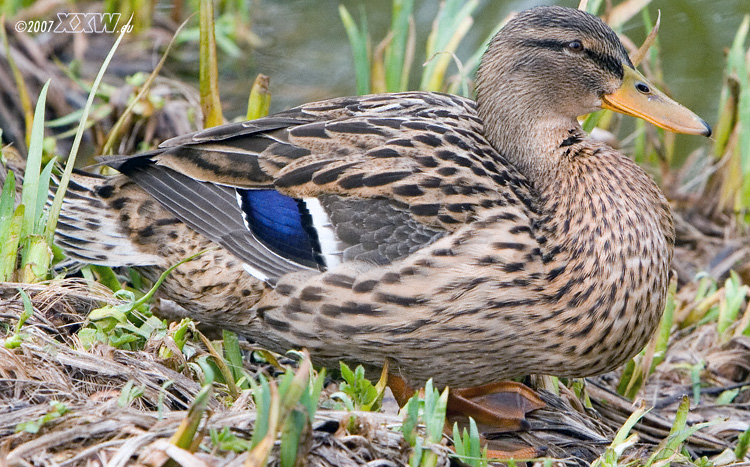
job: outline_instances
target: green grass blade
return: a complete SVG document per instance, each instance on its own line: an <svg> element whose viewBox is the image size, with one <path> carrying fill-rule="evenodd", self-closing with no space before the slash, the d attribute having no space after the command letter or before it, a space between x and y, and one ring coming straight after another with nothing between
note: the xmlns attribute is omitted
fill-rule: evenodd
<svg viewBox="0 0 750 467"><path fill-rule="evenodd" d="M25 214L21 233L21 237L24 238L32 233L37 219L37 204L39 184L43 147L44 133L44 118L46 101L46 97L50 81L49 79L44 85L40 93L35 110L31 133L29 150L27 158L26 168L22 191L22 203L25 207Z"/></svg>
<svg viewBox="0 0 750 467"><path fill-rule="evenodd" d="M213 394L213 389L211 385L205 385L195 397L190 407L186 416L181 422L178 428L171 438L170 443L187 450L192 450L193 441L197 433L201 421Z"/></svg>
<svg viewBox="0 0 750 467"><path fill-rule="evenodd" d="M83 108L74 110L67 114L57 118L51 120L47 120L45 126L48 128L63 128L75 125L77 125L81 118L83 114Z"/></svg>
<svg viewBox="0 0 750 467"><path fill-rule="evenodd" d="M279 394L281 398L281 410L280 414L281 419L285 418L298 404L303 394L308 387L309 376L313 367L308 359L306 358L301 361L296 373L291 370L289 370L279 385Z"/></svg>
<svg viewBox="0 0 750 467"><path fill-rule="evenodd" d="M597 15L601 7L602 1L603 0L589 0L589 1L586 8L585 7L585 11L592 14Z"/></svg>
<svg viewBox="0 0 750 467"><path fill-rule="evenodd" d="M725 281L724 296L720 304L719 315L717 325L717 330L723 340L728 340L731 335L725 335L729 329L737 319L741 307L746 297L748 289L747 285L742 285L742 280L735 271L730 271L730 278Z"/></svg>
<svg viewBox="0 0 750 467"><path fill-rule="evenodd" d="M10 218L13 212L15 201L15 176L13 171L9 169L2 190L2 194L0 194L0 232L2 231L6 219Z"/></svg>
<svg viewBox="0 0 750 467"><path fill-rule="evenodd" d="M735 455L737 459L744 459L748 452L750 445L750 427L738 437L738 441L734 451Z"/></svg>
<svg viewBox="0 0 750 467"><path fill-rule="evenodd" d="M204 127L208 128L223 124L223 118L218 88L218 70L215 32L214 9L213 0L200 0L200 51L199 82L201 105L203 113Z"/></svg>
<svg viewBox="0 0 750 467"><path fill-rule="evenodd" d="M154 295L163 282L173 270L179 266L200 256L209 251L215 250L219 246L214 246L201 251L186 258L173 265L162 273L149 291L142 297L130 305L131 309L134 309L148 302Z"/></svg>
<svg viewBox="0 0 750 467"><path fill-rule="evenodd" d="M453 427L453 439L454 449L457 455L461 460L470 464L472 464L465 459L462 459L468 456L468 441L465 446L463 441L467 436L467 432L465 428L463 431L463 438L460 433L457 422L454 422Z"/></svg>
<svg viewBox="0 0 750 467"><path fill-rule="evenodd" d="M671 283L669 289L665 306L665 310L660 323L660 327L653 360L650 366L650 372L653 372L656 368L665 358L674 320L674 314L676 306L676 283Z"/></svg>
<svg viewBox="0 0 750 467"><path fill-rule="evenodd" d="M128 28L124 27L105 59L95 79L90 92L71 148L66 164L64 172L61 178L56 191L52 206L50 209L46 227L46 237L49 244L53 243L54 235L63 200L73 169L85 126L96 95L96 91L99 87L105 72L126 32ZM129 20L126 26L131 25Z"/></svg>
<svg viewBox="0 0 750 467"><path fill-rule="evenodd" d="M437 389L433 390L433 397L426 396L425 409L425 423L427 435L427 440L433 443L439 443L442 438L447 406L448 388L445 388L441 395Z"/></svg>
<svg viewBox="0 0 750 467"><path fill-rule="evenodd" d="M46 165L40 174L38 181L38 188L35 208L38 216L34 226L34 232L43 234L46 222L44 208L47 203L49 196L49 190L52 170L57 160L53 157Z"/></svg>
<svg viewBox="0 0 750 467"><path fill-rule="evenodd" d="M423 467L423 443L421 438L416 438L416 444L412 448L412 452L409 459L409 467Z"/></svg>
<svg viewBox="0 0 750 467"><path fill-rule="evenodd" d="M30 235L25 240L25 245L21 264L22 282L29 283L37 282L46 278L51 260L51 250L45 238L40 235Z"/></svg>
<svg viewBox="0 0 750 467"><path fill-rule="evenodd" d="M480 437L477 425L473 418L469 417L470 426L469 439L471 444L469 453L473 459L475 459L474 465L478 467L486 467L488 464L486 447L483 451L481 446Z"/></svg>
<svg viewBox="0 0 750 467"><path fill-rule="evenodd" d="M269 88L269 77L263 74L258 74L253 84L248 100L248 107L246 116L247 120L254 120L268 115L270 106L271 96Z"/></svg>
<svg viewBox="0 0 750 467"><path fill-rule="evenodd" d="M2 245L2 257L0 257L0 280L5 281L10 281L16 268L18 248L20 241L20 234L24 216L24 205L19 205L16 209L7 225L7 234Z"/></svg>
<svg viewBox="0 0 750 467"><path fill-rule="evenodd" d="M733 160L729 162L735 167L722 193L724 199L732 197L734 202L734 208L748 221L746 211L750 206L750 79L748 75L748 64L746 60L745 45L750 27L750 15L746 15L738 29L727 57L726 76L730 77L730 86L723 89L721 99L722 103L719 108L725 110L732 99L736 99L736 120L724 118L720 121L720 125L715 150L723 149L728 139L728 134L734 131L738 132L738 138L735 148L731 149ZM714 155L719 158L724 156L723 152Z"/></svg>
<svg viewBox="0 0 750 467"><path fill-rule="evenodd" d="M732 78L737 72L737 68L744 59L744 47L750 28L750 16L746 16L734 36L732 45L729 50L725 72L726 82L721 93L718 116L714 134L714 157L720 159L724 154L728 141L736 122L738 116L737 107L740 96L741 86L738 80Z"/></svg>
<svg viewBox="0 0 750 467"><path fill-rule="evenodd" d="M311 377L309 388L303 395L300 402L306 407L310 424L314 421L315 414L317 410L318 401L324 385L326 373L325 368L313 378Z"/></svg>
<svg viewBox="0 0 750 467"><path fill-rule="evenodd" d="M305 414L299 410L295 410L290 413L285 422L280 435L280 467L294 467L298 464L297 459L300 454L301 442L302 437L308 422Z"/></svg>
<svg viewBox="0 0 750 467"><path fill-rule="evenodd" d="M673 424L667 437L661 442L659 446L646 463L644 467L650 467L656 465L669 467L669 461L681 453L682 443L698 430L718 423L720 420L698 423L691 426L687 426L687 417L690 406L690 402L688 396L684 396L678 407Z"/></svg>
<svg viewBox="0 0 750 467"><path fill-rule="evenodd" d="M0 197L0 281L9 281L12 274L15 268L15 261L8 272L5 259L11 257L15 260L16 254L16 248L11 249L12 245L9 244L11 233L12 220L14 215L15 195L15 176L12 170L9 170L6 177Z"/></svg>
<svg viewBox="0 0 750 467"><path fill-rule="evenodd" d="M416 446L417 440L417 427L419 422L418 418L420 402L419 393L415 393L402 410L404 418L402 425L402 434L409 445L413 447Z"/></svg>
<svg viewBox="0 0 750 467"><path fill-rule="evenodd" d="M237 334L231 331L223 330L222 333L226 358L233 378L235 382L239 381L243 375L243 368L242 357ZM245 389L249 388L248 382L244 381L240 388Z"/></svg>
<svg viewBox="0 0 750 467"><path fill-rule="evenodd" d="M594 112L590 113L584 120L582 127L588 134L596 127L603 115L606 110L601 110Z"/></svg>
<svg viewBox="0 0 750 467"><path fill-rule="evenodd" d="M432 379L429 379L425 386L425 399L423 416L426 434L425 441L425 448L419 465L422 467L435 467L438 460L438 456L433 450L429 449L432 444L438 444L442 439L446 413L448 393L448 388L446 387L441 395L437 389L433 389Z"/></svg>
<svg viewBox="0 0 750 467"><path fill-rule="evenodd" d="M475 467L487 467L488 461L486 451L483 453L477 425L473 418L469 417L470 431L468 431L464 427L462 435L459 431L457 423L453 424L453 441L456 455L461 461L470 466Z"/></svg>
<svg viewBox="0 0 750 467"><path fill-rule="evenodd" d="M618 431L610 445L606 448L604 453L596 460L592 463L592 467L615 467L619 465L618 459L625 450L637 442L638 437L637 434L630 435L629 433L635 425L648 411L642 402L640 407L634 411Z"/></svg>
<svg viewBox="0 0 750 467"><path fill-rule="evenodd" d="M615 437L612 442L612 446L623 443L628 437L630 432L637 422L650 410L645 407L645 405L641 405L640 407L633 412L622 426L618 431Z"/></svg>
<svg viewBox="0 0 750 467"><path fill-rule="evenodd" d="M252 393L257 413L256 421L251 439L251 446L255 448L266 435L269 429L269 421L271 406L271 390L267 379L261 374L259 377L259 384L252 380L249 381L252 387Z"/></svg>
<svg viewBox="0 0 750 467"><path fill-rule="evenodd" d="M339 14L347 34L353 54L357 91L360 96L371 92L370 57L369 36L364 8L361 8L361 28L357 26L353 18L344 5L339 5Z"/></svg>
<svg viewBox="0 0 750 467"><path fill-rule="evenodd" d="M750 208L750 78L748 75L747 63L744 63L738 74L740 81L740 92L738 108L739 141L738 148L741 163L743 180L741 193L737 205L738 210L743 212Z"/></svg>
<svg viewBox="0 0 750 467"><path fill-rule="evenodd" d="M384 56L386 85L387 91L392 92L405 91L408 85L408 69L411 64L406 62L409 55L407 45L409 36L410 20L413 9L413 0L393 0L391 31L392 36Z"/></svg>
<svg viewBox="0 0 750 467"><path fill-rule="evenodd" d="M122 285L114 272L110 267L94 265L89 265L91 270L96 274L96 280L100 283L104 285L114 292L122 289Z"/></svg>
<svg viewBox="0 0 750 467"><path fill-rule="evenodd" d="M49 162L40 174L44 143L44 118L46 102L46 97L50 81L48 80L41 90L34 114L24 181L22 191L22 203L24 207L24 216L21 228L19 241L22 247L21 264L22 278L23 282L35 282L46 277L51 257L51 251L44 238L39 234L44 232L44 224L39 220L44 218L44 207L48 194L50 173L55 160Z"/></svg>
<svg viewBox="0 0 750 467"><path fill-rule="evenodd" d="M427 58L428 62L424 69L420 89L428 91L442 91L446 71L459 44L470 28L473 23L472 14L478 5L478 1L474 0L467 2L450 0L442 5L435 20L427 45Z"/></svg>

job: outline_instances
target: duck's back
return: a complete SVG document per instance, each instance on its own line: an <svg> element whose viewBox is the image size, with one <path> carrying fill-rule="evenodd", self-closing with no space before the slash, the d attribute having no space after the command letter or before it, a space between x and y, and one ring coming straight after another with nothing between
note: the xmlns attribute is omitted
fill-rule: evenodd
<svg viewBox="0 0 750 467"><path fill-rule="evenodd" d="M248 322L255 315L236 311L249 308L286 273L316 274L350 262L381 267L404 259L492 211L512 212L510 224L529 227L533 203L527 180L487 143L473 101L439 93L403 93L334 99L308 104L259 120L216 127L165 142L160 149L144 155L106 159L125 176L102 178L78 174L66 201L59 240L71 256L104 265L153 266L150 275L216 243L223 247L179 267L165 285L168 294L201 319L226 326L237 320ZM242 266L254 276L245 277Z"/></svg>

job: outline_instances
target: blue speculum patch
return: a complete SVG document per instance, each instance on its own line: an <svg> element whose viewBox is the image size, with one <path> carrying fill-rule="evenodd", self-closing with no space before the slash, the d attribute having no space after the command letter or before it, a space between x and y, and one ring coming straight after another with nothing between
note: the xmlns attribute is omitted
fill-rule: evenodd
<svg viewBox="0 0 750 467"><path fill-rule="evenodd" d="M258 190L238 189L242 209L245 214L249 228L256 238L273 252L287 259L306 266L316 268L320 266L320 247L317 235L313 226L312 219L303 201L282 194L274 190Z"/></svg>

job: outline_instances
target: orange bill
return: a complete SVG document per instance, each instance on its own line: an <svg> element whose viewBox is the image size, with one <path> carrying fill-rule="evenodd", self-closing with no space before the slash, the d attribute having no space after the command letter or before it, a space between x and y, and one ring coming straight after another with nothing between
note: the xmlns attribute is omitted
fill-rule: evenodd
<svg viewBox="0 0 750 467"><path fill-rule="evenodd" d="M685 107L668 97L647 80L641 73L627 65L624 65L624 76L622 84L618 90L612 93L602 96L602 107L624 114L640 118L660 127L678 133L711 136L711 127L702 119Z"/></svg>

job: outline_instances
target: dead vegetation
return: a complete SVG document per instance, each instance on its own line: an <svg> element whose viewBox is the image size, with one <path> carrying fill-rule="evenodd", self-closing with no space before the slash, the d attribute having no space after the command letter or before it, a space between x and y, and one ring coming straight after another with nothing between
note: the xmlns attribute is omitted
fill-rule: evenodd
<svg viewBox="0 0 750 467"><path fill-rule="evenodd" d="M160 461L146 460L157 451L189 465L244 465L250 453L221 449L208 433L228 428L233 435L249 440L257 413L249 390L233 401L219 385L216 397L210 399L198 436L203 448L192 454L168 442L179 429L202 386L190 363L208 353L196 335L191 342L194 357L165 358L159 355L167 339L148 341L144 350L126 351L101 344L85 350L75 332L84 324L86 310L111 302L110 296L89 283L61 281L50 284L2 284L2 322L12 324L21 318L24 306L16 288L21 287L30 295L35 312L22 328L24 344L15 349L0 348L0 449L7 457L7 465L126 465ZM666 357L640 393L648 405L654 407L635 428L641 442L627 454L631 460L643 459L671 433L676 407L684 394L692 394L693 383L685 363L707 362L701 374L700 402L690 410L689 424L719 420L715 424L693 435L685 446L692 457L715 456L734 446L738 434L746 429L750 414L750 391L745 389L729 404L716 404L716 399L724 391L747 388L750 342L747 337L734 338L725 344L718 344L718 334L707 324L673 339ZM567 388L559 395L541 392L549 406L530 414L530 432L491 436L493 448L524 445L547 446L547 455L566 463L588 463L598 458L634 409L633 403L616 393L617 373L590 379L585 389L592 405ZM410 448L398 431L392 430L403 422L394 410L384 412L351 412L321 409L317 412L306 455L308 465L402 465L408 462ZM263 371L273 374L272 366L246 361L246 369L253 374ZM331 381L323 392L329 396L337 386ZM447 449L442 452L443 465L448 465Z"/></svg>
<svg viewBox="0 0 750 467"><path fill-rule="evenodd" d="M221 359L221 342L207 340L194 325L189 325L183 349L176 343L176 322L147 337L137 351L103 343L83 342L78 331L92 327L86 316L93 310L123 304L98 282L76 278L32 284L0 283L0 359L0 453L1 465L165 465L168 458L182 465L260 465L248 446L256 426L257 408L250 388L234 393L227 383L214 379L214 395L208 398L191 449L176 447L175 434L182 432L208 378L202 361ZM715 315L741 294L725 283L732 269L737 272L737 285L750 283L748 230L727 207L721 187L730 155L717 159L708 171L688 167L702 158L692 158L682 170L669 172L669 196L675 206L679 238L674 265L678 277L672 321L662 351L657 340L629 368L588 380L584 389L543 379L533 383L556 392L541 391L548 406L530 415L530 432L486 436L493 447L547 446L546 454L560 464L588 464L600 458L638 404L618 394L630 389L634 399L652 408L633 429L640 437L616 462L642 464L671 437L683 394L692 398L686 424L712 423L691 436L683 446L686 457L671 460L702 465L748 464L747 450L738 458L731 456L741 435L750 432L750 308L744 291L736 319L721 330ZM335 381L328 378L310 431L302 435L299 451L308 466L397 466L409 464L412 448L398 429L405 420L387 400L380 412L342 411L332 395L338 388ZM149 93L164 105L143 107L126 121L116 152L133 153L141 141L151 145L197 128L195 109L200 107L195 90L170 80L160 79ZM54 77L48 100L49 119L65 116L83 104L87 94L53 62L65 44L41 44L5 25L11 52L33 96L49 76ZM21 174L27 150L24 108L4 52L0 49L0 125L5 143L0 178L4 179L6 166ZM86 136L91 154L103 145L106 136L138 88L118 80ZM256 355L248 343L242 344L244 375L276 377L283 371ZM438 453L438 465L460 462L450 456L447 439L430 447ZM281 464L278 442L269 450L271 465ZM58 151L64 153L71 137L60 137ZM707 271L707 283L693 279L700 271ZM49 133L59 136L70 129L52 128ZM287 366L296 364L294 360L282 361ZM84 47L76 42L73 53ZM703 186L702 190L681 188ZM27 304L19 289L29 297Z"/></svg>

